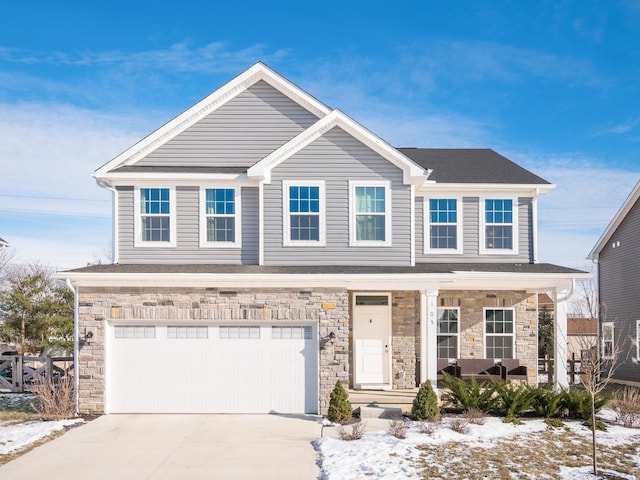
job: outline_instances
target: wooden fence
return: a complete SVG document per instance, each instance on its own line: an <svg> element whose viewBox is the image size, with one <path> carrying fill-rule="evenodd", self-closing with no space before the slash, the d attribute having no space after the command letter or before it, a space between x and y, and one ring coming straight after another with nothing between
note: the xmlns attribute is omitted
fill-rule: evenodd
<svg viewBox="0 0 640 480"><path fill-rule="evenodd" d="M74 366L73 357L54 357L50 356L40 357L36 357L17 355L0 355L0 391L21 392L28 391L30 386L39 383L50 381L57 383L60 379L73 376L73 368Z"/></svg>
<svg viewBox="0 0 640 480"><path fill-rule="evenodd" d="M569 385L580 383L580 375L582 360L576 357L574 352L571 358L567 360L567 371L569 378ZM538 373L548 375L549 382L552 380L554 371L554 359L546 358L538 358Z"/></svg>

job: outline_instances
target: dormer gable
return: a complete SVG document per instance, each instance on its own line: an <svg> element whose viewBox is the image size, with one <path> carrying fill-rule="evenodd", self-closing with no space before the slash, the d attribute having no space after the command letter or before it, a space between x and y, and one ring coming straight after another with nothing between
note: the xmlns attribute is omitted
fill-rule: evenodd
<svg viewBox="0 0 640 480"><path fill-rule="evenodd" d="M114 171L118 169L130 170L143 159L157 150L211 114L257 85L267 85L294 102L316 118L322 118L330 112L329 108L276 72L263 63L259 62L206 97L172 120L98 169L93 175L99 180L108 180L114 176Z"/></svg>

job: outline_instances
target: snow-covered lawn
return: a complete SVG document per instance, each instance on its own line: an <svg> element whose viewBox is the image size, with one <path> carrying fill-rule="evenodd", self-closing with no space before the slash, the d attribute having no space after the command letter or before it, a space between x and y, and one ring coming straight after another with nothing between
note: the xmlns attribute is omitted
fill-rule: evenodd
<svg viewBox="0 0 640 480"><path fill-rule="evenodd" d="M3 457L10 455L14 456L18 452L25 449L47 437L70 426L82 423L84 419L75 419L55 421L43 421L34 419L35 415L30 406L34 399L34 395L26 394L20 394L0 393L0 466L3 462Z"/></svg>
<svg viewBox="0 0 640 480"><path fill-rule="evenodd" d="M0 422L0 455L6 455L28 447L38 441L48 436L57 431L61 431L67 427L78 423L82 423L83 419L70 419L72 420L50 421L42 421L38 420L19 424L11 424L11 422Z"/></svg>
<svg viewBox="0 0 640 480"><path fill-rule="evenodd" d="M484 425L469 425L469 433L457 433L450 428L451 417L446 417L439 423L433 425L433 433L420 433L417 423L412 423L405 439L397 439L386 432L388 422L370 419L369 431L361 439L349 442L340 440L335 427L324 428L324 437L317 442L323 480L382 479L388 480L410 478L419 479L511 479L522 478L533 479L592 480L597 477L590 475L590 430L577 421L566 421L564 428L550 428L540 419L524 420L524 425L504 424L500 418L486 417ZM598 432L600 466L604 471L617 472L616 479L640 480L640 430L611 425L606 432Z"/></svg>

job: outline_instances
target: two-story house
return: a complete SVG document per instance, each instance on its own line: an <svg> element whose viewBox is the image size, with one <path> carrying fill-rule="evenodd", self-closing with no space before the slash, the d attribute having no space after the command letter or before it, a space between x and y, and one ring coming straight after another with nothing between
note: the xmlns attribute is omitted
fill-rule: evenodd
<svg viewBox="0 0 640 480"><path fill-rule="evenodd" d="M331 109L260 62L106 164L94 173L99 184L113 192L114 264L87 267L62 273L76 291L78 348L79 404L80 412L326 412L330 392L338 379L354 389L401 389L437 379L438 360L479 359L516 359L528 368L528 381L536 382L537 350L537 292L554 291L558 338L566 338L566 300L575 279L586 278L585 272L537 262L537 198L554 186L490 149L439 149L395 148L338 110ZM557 358L565 358L566 342L559 342ZM557 383L567 384L566 372L559 368Z"/></svg>
<svg viewBox="0 0 640 480"><path fill-rule="evenodd" d="M589 258L597 264L600 313L600 355L603 360L615 361L615 368L612 376L615 380L640 384L640 309L637 301L640 296L640 182L638 182L603 233L590 253Z"/></svg>

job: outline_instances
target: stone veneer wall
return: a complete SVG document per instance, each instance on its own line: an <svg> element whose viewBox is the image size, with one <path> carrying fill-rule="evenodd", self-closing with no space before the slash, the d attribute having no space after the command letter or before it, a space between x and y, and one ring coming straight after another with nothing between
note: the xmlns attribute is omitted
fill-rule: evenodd
<svg viewBox="0 0 640 480"><path fill-rule="evenodd" d="M537 374L537 315L536 296L522 291L440 291L438 298L438 307L460 307L460 358L485 358L484 331L484 317L483 308L515 308L515 357L528 367L528 383L535 383Z"/></svg>
<svg viewBox="0 0 640 480"><path fill-rule="evenodd" d="M80 380L79 395L79 409L82 414L104 414L105 373L104 328L106 320L143 320L205 322L226 321L261 321L268 322L306 320L318 321L320 349L319 376L320 413L326 413L330 393L338 379L347 385L349 377L349 300L346 289L320 289L304 290L286 289L150 288L137 288L117 287L111 288L79 287L79 328L81 333L87 329L93 331L93 338L80 349L77 368ZM337 336L333 342L324 341L332 330Z"/></svg>
<svg viewBox="0 0 640 480"><path fill-rule="evenodd" d="M392 296L392 373L394 389L407 389L416 387L416 341L420 336L420 293L416 291L393 291Z"/></svg>

